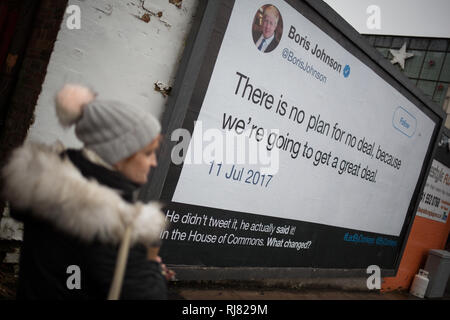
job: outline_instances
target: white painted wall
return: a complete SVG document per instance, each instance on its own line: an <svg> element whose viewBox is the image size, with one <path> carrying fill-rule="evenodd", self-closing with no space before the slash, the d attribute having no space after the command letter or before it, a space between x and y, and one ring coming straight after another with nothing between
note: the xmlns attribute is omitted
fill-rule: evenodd
<svg viewBox="0 0 450 320"><path fill-rule="evenodd" d="M29 131L27 139L52 144L57 138L69 147L80 147L81 143L75 136L73 128L66 131L59 126L54 108L54 94L64 83L73 82L89 85L98 93L100 98L121 100L132 105L142 105L147 107L160 119L167 100L158 92L154 91L154 83L160 81L172 85L199 0L183 0L181 10L169 2L169 0L70 0L68 5L78 5L81 10L81 29L69 30L66 23L71 14L65 14L49 64L42 90L37 102L35 113L35 122ZM148 23L137 18L149 12L147 10L163 12L162 18L153 15Z"/></svg>
<svg viewBox="0 0 450 320"><path fill-rule="evenodd" d="M448 18L450 11L450 0L323 0L330 6L360 33L367 34L425 37L450 38L450 19ZM367 25L368 18L373 15L373 10L367 12L367 8L373 5L379 7L380 29L369 28Z"/></svg>

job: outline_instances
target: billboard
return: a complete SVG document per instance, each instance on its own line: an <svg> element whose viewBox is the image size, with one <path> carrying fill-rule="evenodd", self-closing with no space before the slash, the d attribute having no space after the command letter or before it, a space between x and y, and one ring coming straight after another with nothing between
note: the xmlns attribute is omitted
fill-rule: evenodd
<svg viewBox="0 0 450 320"><path fill-rule="evenodd" d="M171 227L160 236L163 240L162 255L167 264L215 267L267 267L357 269L375 264L386 270L396 269L423 179L442 119L408 88L385 69L348 36L349 32L337 29L329 20L335 19L332 10L319 3L319 14L309 1L227 1L215 2L214 17L209 3L204 16L209 18L210 34L195 42L205 53L197 63L198 76L192 81L190 95L180 89L172 105L185 105L185 115L167 116L180 122L182 129L168 132L174 147L163 151L171 163L158 179L161 183L159 198L166 203L166 218ZM176 121L165 120L173 129Z"/></svg>

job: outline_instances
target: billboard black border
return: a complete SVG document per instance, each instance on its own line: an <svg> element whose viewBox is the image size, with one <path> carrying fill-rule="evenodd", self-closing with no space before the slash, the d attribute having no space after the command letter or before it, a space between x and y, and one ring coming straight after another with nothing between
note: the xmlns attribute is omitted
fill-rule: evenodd
<svg viewBox="0 0 450 320"><path fill-rule="evenodd" d="M170 134L177 128L185 128L193 132L194 123L200 111L190 107L193 104L201 107L229 19L235 0L223 0L215 1L199 0L196 16L182 57L171 96L168 100L162 120L164 139L159 155L159 168L152 171L149 181L140 192L139 199L145 201L160 200L171 166L175 166L181 172L181 166L176 166L171 163L171 149L179 142L170 140ZM284 0L291 6L362 62L402 94L436 123L431 142L427 151L422 169L407 212L402 230L399 236L401 247L398 257L394 263L395 269L382 269L382 276L396 276L419 203L417 198L424 188L424 184L437 148L437 141L441 134L445 117L444 111L416 88L408 78L391 64L339 15L324 2L315 0ZM284 278L306 276L316 274L334 276L341 273L347 275L366 275L366 269L338 269L318 271L312 268L213 268L180 266L179 271L188 278L230 279L251 277L256 269L266 278L276 278L274 270ZM170 188L174 189L179 177L178 173ZM200 95L193 90L201 86L203 90ZM196 276L200 271L203 276Z"/></svg>
<svg viewBox="0 0 450 320"><path fill-rule="evenodd" d="M444 127L442 133L438 142L438 145L434 159L440 162L444 165L450 168L450 129Z"/></svg>

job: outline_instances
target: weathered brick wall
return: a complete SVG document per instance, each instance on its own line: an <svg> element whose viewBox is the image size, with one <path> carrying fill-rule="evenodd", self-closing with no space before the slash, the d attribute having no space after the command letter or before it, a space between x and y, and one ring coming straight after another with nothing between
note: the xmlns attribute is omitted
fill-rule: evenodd
<svg viewBox="0 0 450 320"><path fill-rule="evenodd" d="M9 89L2 92L2 117L4 117L4 124L1 128L0 135L0 168L4 164L11 150L22 144L33 121L34 110L46 73L47 67L67 4L67 0L42 0L38 3L33 0L37 6L31 10L28 1L23 1L21 10L19 14L19 19L27 19L28 23L18 23L8 53L18 56L17 63L12 67L18 70L10 70L2 74L4 87ZM22 234L21 225L8 216L2 218L0 214L0 299L14 299L16 285L20 239ZM4 202L0 200L0 213L4 211ZM2 232L5 237L1 237Z"/></svg>
<svg viewBox="0 0 450 320"><path fill-rule="evenodd" d="M7 107L5 123L0 136L0 165L2 165L11 150L23 143L29 128L33 121L34 109L46 74L46 70L67 4L67 0L41 0L35 18L28 44L23 58L23 62L20 69L18 80L11 99Z"/></svg>
<svg viewBox="0 0 450 320"><path fill-rule="evenodd" d="M22 144L33 121L33 116L36 102L40 93L45 76L48 63L65 10L67 2L66 0L42 0L29 5L28 1L23 1L21 10L19 14L19 19L26 19L32 22L21 26L19 22L9 49L13 55L20 55L17 59L18 63L13 67L18 69L16 78L8 79L8 85L13 87L11 91L5 90L1 93L8 96L2 97L2 114L4 118L4 124L0 129L0 168L4 164L10 152L16 147ZM4 209L4 202L0 200L0 214ZM33 4L36 8L30 8ZM19 47L24 47L24 50Z"/></svg>

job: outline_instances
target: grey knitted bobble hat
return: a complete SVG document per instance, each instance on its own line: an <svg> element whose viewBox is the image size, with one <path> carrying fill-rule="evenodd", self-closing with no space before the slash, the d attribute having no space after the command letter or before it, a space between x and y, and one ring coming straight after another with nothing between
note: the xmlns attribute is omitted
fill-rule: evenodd
<svg viewBox="0 0 450 320"><path fill-rule="evenodd" d="M148 111L140 107L130 106L119 101L105 100L96 100L93 92L89 89L85 87L77 85L67 84L56 94L56 112L60 122L63 127L69 127L75 124L75 132L78 138L84 143L85 147L97 153L103 160L112 165L132 155L152 142L159 134L161 130L161 126L158 120Z"/></svg>

